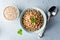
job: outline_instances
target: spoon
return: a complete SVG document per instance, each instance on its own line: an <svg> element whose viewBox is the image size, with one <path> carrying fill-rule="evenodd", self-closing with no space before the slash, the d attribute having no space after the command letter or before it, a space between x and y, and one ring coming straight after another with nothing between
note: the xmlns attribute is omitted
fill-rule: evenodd
<svg viewBox="0 0 60 40"><path fill-rule="evenodd" d="M48 14L48 21L51 17L56 16L58 10L56 6L52 6L48 11L47 16Z"/></svg>
<svg viewBox="0 0 60 40"><path fill-rule="evenodd" d="M47 16L47 20L48 22L50 18L56 15L58 10L56 6L52 6L48 11ZM45 30L44 28L44 30L39 36L40 38L43 37Z"/></svg>

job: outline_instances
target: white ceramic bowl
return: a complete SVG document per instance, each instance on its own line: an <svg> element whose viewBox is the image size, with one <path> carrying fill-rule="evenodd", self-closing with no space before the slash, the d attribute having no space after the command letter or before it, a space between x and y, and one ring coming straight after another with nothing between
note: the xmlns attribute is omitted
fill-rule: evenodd
<svg viewBox="0 0 60 40"><path fill-rule="evenodd" d="M19 15L19 13L20 13L18 8L14 5L8 5L3 9L6 10L4 9L10 6L15 7L16 10L17 8L18 14L16 19L14 19L14 20L18 19ZM3 15L6 20L9 21L13 21L13 20L9 20L5 18L4 14L4 10L3 12Z"/></svg>
<svg viewBox="0 0 60 40"><path fill-rule="evenodd" d="M43 26L38 30L37 30L33 32L28 32L31 33L38 33L41 37L43 33L46 26L47 19L46 15L43 10L42 10L39 8L26 8L28 9L24 9L20 15L20 22L21 26L25 29L24 30L26 29L24 28L22 22L22 17L25 11L29 9L34 9L40 11L43 16L44 20ZM26 31L27 31L28 30L26 30Z"/></svg>

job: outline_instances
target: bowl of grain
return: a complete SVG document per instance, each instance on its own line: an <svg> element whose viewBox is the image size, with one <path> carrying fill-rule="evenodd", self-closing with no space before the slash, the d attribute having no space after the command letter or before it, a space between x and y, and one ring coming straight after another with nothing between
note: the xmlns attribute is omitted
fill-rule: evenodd
<svg viewBox="0 0 60 40"><path fill-rule="evenodd" d="M9 21L16 20L18 18L19 14L19 10L16 6L10 5L8 6L6 6L3 12L3 14L4 18L8 20Z"/></svg>
<svg viewBox="0 0 60 40"><path fill-rule="evenodd" d="M36 8L32 7L34 8L28 8L22 11L22 13L20 15L20 23L21 25L24 29L25 30L30 33L38 33L39 35L43 35L42 34L44 30L46 25L46 20L47 22L46 18L47 19L46 15L43 10L39 9L41 8Z"/></svg>

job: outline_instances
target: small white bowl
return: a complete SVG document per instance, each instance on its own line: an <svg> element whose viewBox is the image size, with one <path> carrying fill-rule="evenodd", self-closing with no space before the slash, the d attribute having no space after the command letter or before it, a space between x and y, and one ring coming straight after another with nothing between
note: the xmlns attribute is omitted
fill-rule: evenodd
<svg viewBox="0 0 60 40"><path fill-rule="evenodd" d="M30 32L28 33L38 33L40 37L41 36L42 36L43 33L45 29L47 20L46 13L45 15L44 11L39 8L37 8L33 7L35 8L30 8L24 9L20 15L20 23L22 27L22 29L23 27L25 31L26 30L28 32L23 26L22 21L22 17L25 11L29 9L34 9L40 11L43 16L44 20L43 26L38 30L37 30L33 32L28 31Z"/></svg>
<svg viewBox="0 0 60 40"><path fill-rule="evenodd" d="M19 13L20 13L18 8L14 5L9 5L5 6L5 7L3 11L3 15L5 20L8 21L13 21L17 19L18 19L19 15ZM16 8L18 12L17 18L13 20L9 20L5 18L4 13L5 8L9 6L11 6Z"/></svg>

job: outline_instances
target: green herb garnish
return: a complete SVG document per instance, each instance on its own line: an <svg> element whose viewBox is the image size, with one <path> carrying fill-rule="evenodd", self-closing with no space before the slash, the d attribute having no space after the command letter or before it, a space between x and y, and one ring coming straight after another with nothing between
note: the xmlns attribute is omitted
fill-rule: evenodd
<svg viewBox="0 0 60 40"><path fill-rule="evenodd" d="M34 17L30 19L32 23L35 23L36 22L36 18Z"/></svg>
<svg viewBox="0 0 60 40"><path fill-rule="evenodd" d="M19 29L17 33L21 35L22 35L22 29Z"/></svg>

